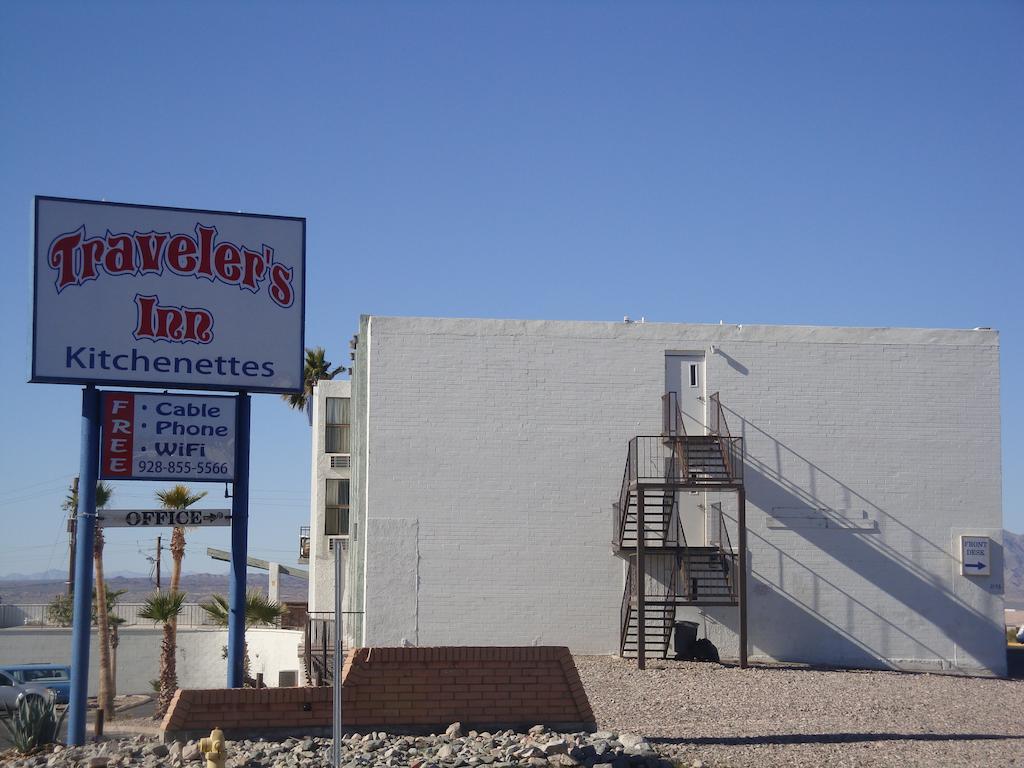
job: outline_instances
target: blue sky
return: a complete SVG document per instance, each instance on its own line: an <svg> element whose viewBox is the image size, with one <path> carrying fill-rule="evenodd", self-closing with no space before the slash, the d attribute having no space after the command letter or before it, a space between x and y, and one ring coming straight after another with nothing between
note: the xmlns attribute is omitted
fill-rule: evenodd
<svg viewBox="0 0 1024 768"><path fill-rule="evenodd" d="M0 6L0 218L6 273L0 284L0 391L8 408L0 445L5 498L0 500L0 573L65 567L67 552L59 501L78 466L78 388L27 384L32 196L40 194L308 217L307 339L343 363L360 313L612 320L627 314L655 321L998 328L1002 335L1004 519L1011 530L1024 531L1024 403L1024 314L1021 310L1024 178L1024 5L1017 2L865 2L630 2L174 4L8 2ZM308 520L309 426L273 395L254 396L251 553L291 562L299 526ZM120 531L108 537L108 569L144 571L150 539ZM194 532L187 570L217 570L203 555L206 546L226 546L227 532ZM121 482L116 491L117 506L149 506L154 486ZM210 485L212 506L224 505L222 486Z"/></svg>

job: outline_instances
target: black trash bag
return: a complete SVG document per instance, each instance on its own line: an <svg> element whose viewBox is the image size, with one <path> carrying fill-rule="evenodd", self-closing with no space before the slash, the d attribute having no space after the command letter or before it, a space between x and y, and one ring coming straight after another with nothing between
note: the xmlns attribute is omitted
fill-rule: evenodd
<svg viewBox="0 0 1024 768"><path fill-rule="evenodd" d="M698 661L711 662L720 663L720 658L719 653L715 645L707 638L703 638L696 641L693 647L693 660Z"/></svg>

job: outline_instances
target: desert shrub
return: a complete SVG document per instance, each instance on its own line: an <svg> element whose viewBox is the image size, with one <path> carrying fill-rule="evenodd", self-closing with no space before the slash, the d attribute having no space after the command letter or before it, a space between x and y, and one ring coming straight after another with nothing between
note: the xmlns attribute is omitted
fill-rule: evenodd
<svg viewBox="0 0 1024 768"><path fill-rule="evenodd" d="M53 696L45 698L35 695L25 695L14 709L7 708L6 719L0 719L14 748L22 754L28 754L57 741L64 718L63 711L58 717Z"/></svg>

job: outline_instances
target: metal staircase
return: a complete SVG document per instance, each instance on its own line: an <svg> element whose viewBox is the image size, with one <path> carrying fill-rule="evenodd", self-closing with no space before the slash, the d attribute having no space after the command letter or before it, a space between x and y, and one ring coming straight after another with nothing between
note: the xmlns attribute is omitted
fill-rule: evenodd
<svg viewBox="0 0 1024 768"><path fill-rule="evenodd" d="M740 606L745 588L745 576L737 567L745 549L745 496L743 488L743 439L730 436L717 393L710 398L709 434L687 435L674 391L663 396L663 424L660 436L635 436L630 442L618 501L614 505L612 544L615 554L629 561L620 614L620 655L637 658L642 669L645 657L667 657L677 606ZM705 541L693 546L687 542L680 514L680 496L685 493L731 490L738 493L740 510L740 553L735 552L720 504L709 504L705 509ZM745 666L746 613L741 610L741 666Z"/></svg>

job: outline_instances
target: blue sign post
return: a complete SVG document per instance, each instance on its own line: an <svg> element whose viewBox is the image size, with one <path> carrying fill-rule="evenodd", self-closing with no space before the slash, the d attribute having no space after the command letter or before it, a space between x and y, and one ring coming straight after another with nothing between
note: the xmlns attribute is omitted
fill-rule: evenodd
<svg viewBox="0 0 1024 768"><path fill-rule="evenodd" d="M92 567L96 519L96 488L98 476L100 425L99 393L92 384L83 389L82 408L80 474L77 509L77 546L75 556L75 587L73 595L73 611L71 683L68 716L68 743L81 746L85 740L91 629Z"/></svg>
<svg viewBox="0 0 1024 768"><path fill-rule="evenodd" d="M235 482L233 486L231 532L231 560L229 594L227 687L240 689L244 684L244 654L247 575L247 542L248 518L250 406L250 399L248 393L242 392L237 396L236 417L236 429Z"/></svg>

